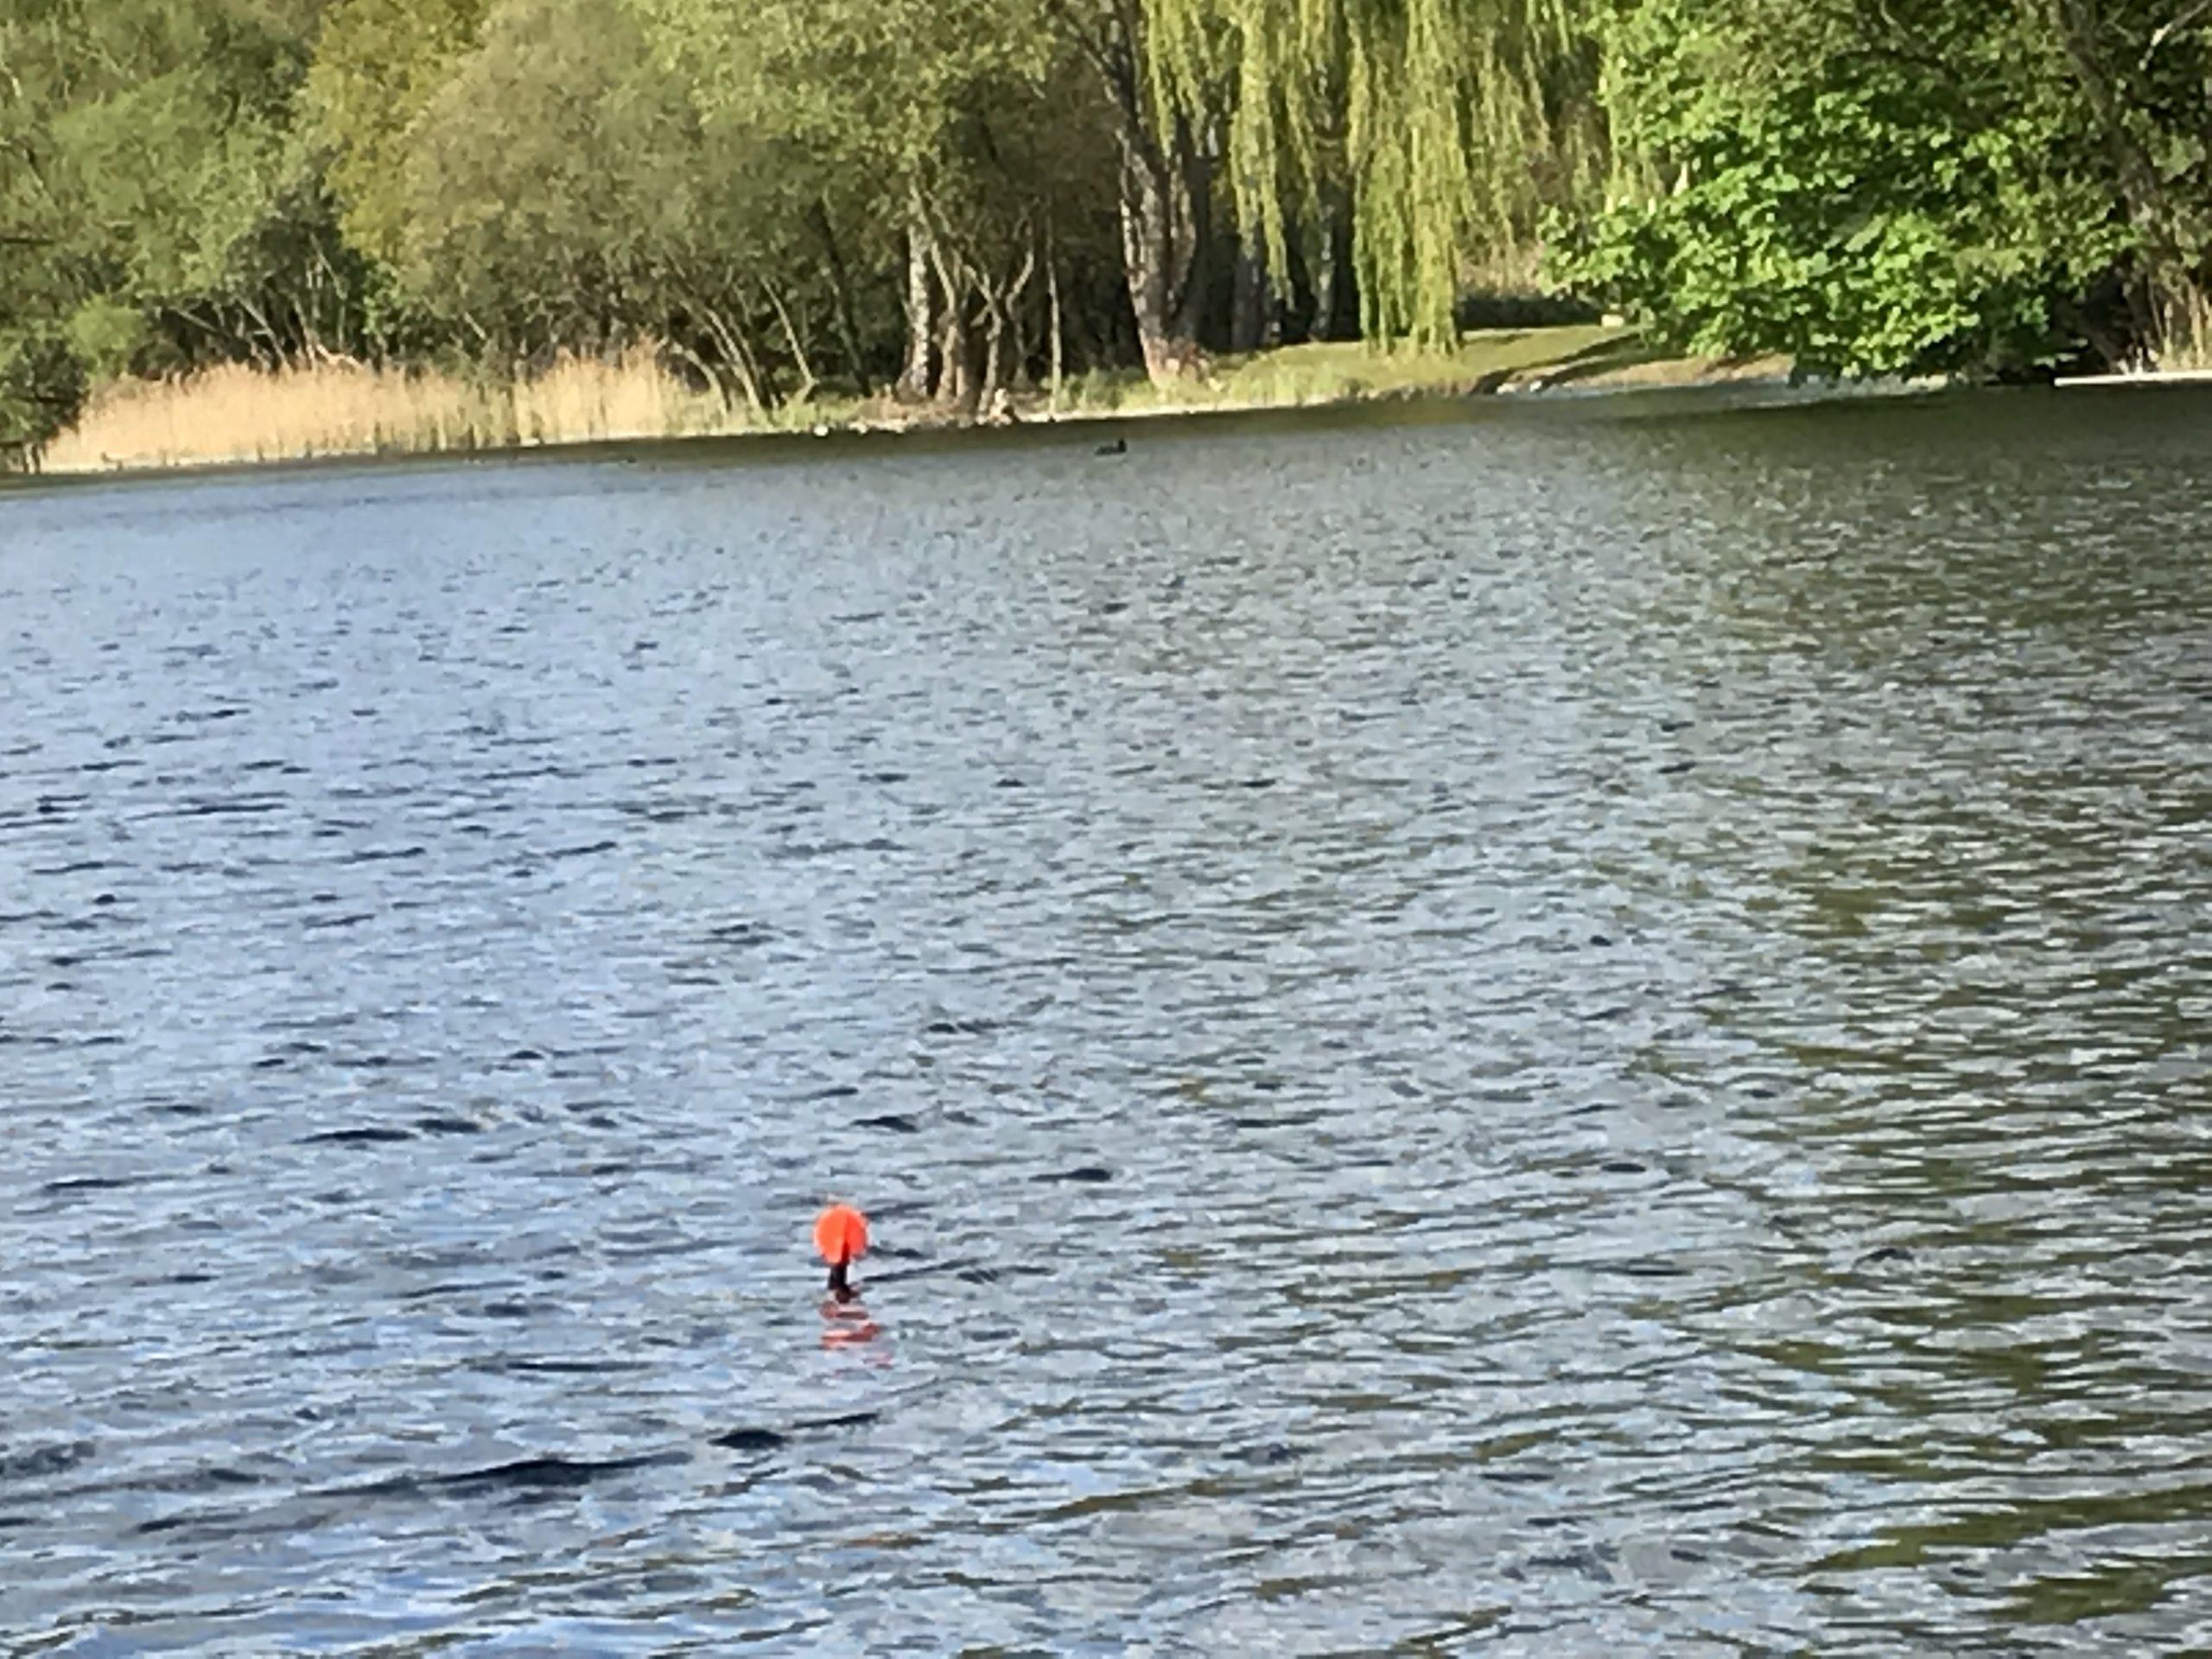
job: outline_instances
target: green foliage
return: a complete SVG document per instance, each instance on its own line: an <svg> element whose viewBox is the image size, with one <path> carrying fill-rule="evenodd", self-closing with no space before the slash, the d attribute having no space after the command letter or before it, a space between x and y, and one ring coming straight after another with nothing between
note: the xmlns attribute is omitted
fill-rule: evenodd
<svg viewBox="0 0 2212 1659"><path fill-rule="evenodd" d="M269 363L311 348L345 326L351 256L340 244L316 159L298 139L291 109L320 7L311 0L52 0L8 24L0 52L10 69L4 118L16 167L0 181L0 234L45 247L53 283L36 307L55 332L92 299L137 313L188 362L252 354ZM117 331L110 325L95 343L111 355Z"/></svg>
<svg viewBox="0 0 2212 1659"><path fill-rule="evenodd" d="M66 341L53 334L38 332L0 333L0 471L12 467L75 418L87 392L84 366Z"/></svg>
<svg viewBox="0 0 2212 1659"><path fill-rule="evenodd" d="M1363 326L1370 338L1412 337L1432 346L1452 339L1454 309L1470 263L1527 246L1543 207L1561 205L1592 180L1603 147L1594 136L1595 52L1575 0L1153 0L1147 9L1159 95L1202 119L1226 112L1230 170L1238 213L1276 270L1288 270L1294 230L1320 224L1325 199L1339 192L1352 201Z"/></svg>
<svg viewBox="0 0 2212 1659"><path fill-rule="evenodd" d="M1265 333L1332 330L1349 286L1368 340L1401 344L1407 374L1456 353L1455 303L1478 270L1526 269L1541 239L1553 279L1636 313L1662 342L1708 354L1786 353L1808 372L2029 373L2069 356L2212 355L2212 10L2173 0L1972 0L1910 9L1890 0L13 0L0 10L0 443L35 444L75 412L89 379L240 360L271 365L342 356L531 362L652 342L690 385L767 409L782 398L862 393L884 380L966 407L1011 384L1058 375L1109 385L1139 357L1165 379ZM1376 385L1388 377L1306 357L1313 385Z"/></svg>
<svg viewBox="0 0 2212 1659"><path fill-rule="evenodd" d="M658 340L685 370L763 406L839 372L852 386L918 363L939 396L969 400L1011 378L1126 361L1135 336L1125 281L1135 146L1175 155L1180 290L1224 327L1230 241L1268 266L1286 297L1300 268L1332 261L1343 221L1373 332L1446 337L1462 271L1488 245L1525 242L1536 202L1557 197L1594 62L1563 0L19 0L0 20L0 151L23 162L0 179L0 228L13 255L1 331L27 386L243 359L271 364L341 353L529 359Z"/></svg>
<svg viewBox="0 0 2212 1659"><path fill-rule="evenodd" d="M1049 25L1052 0L632 0L661 61L693 93L708 139L740 156L750 193L733 208L754 268L769 266L817 302L849 307L879 336L919 324L901 315L894 284L909 254L922 260L935 306L928 324L985 329L1025 300L1033 311L1040 264L1110 265L1120 257L1112 215L1118 184L1116 145L1091 69ZM852 264L878 273L874 283L845 283L839 268Z"/></svg>
<svg viewBox="0 0 2212 1659"><path fill-rule="evenodd" d="M378 260L391 262L398 255L409 208L404 193L410 127L475 45L492 0L334 0L321 25L302 100L303 125L309 137L327 152L327 182L342 207L346 232L358 247Z"/></svg>
<svg viewBox="0 0 2212 1659"><path fill-rule="evenodd" d="M1614 129L1624 162L1613 205L1580 221L1555 220L1551 270L1578 290L1634 311L1664 344L1713 355L1785 353L1804 371L1869 375L1948 371L2016 374L2047 367L2080 353L2093 326L2088 296L2132 246L2126 215L2104 155L2088 133L2077 94L2054 67L2043 31L2011 0L1965 0L1900 24L1889 10L1839 0L1646 0L1620 7L1606 29Z"/></svg>
<svg viewBox="0 0 2212 1659"><path fill-rule="evenodd" d="M619 0L508 0L488 22L481 44L460 60L411 123L392 195L403 224L395 251L402 275L431 303L515 345L544 344L563 335L595 339L621 314L624 301L650 280L655 262L672 257L688 226L700 228L709 171L687 102L648 62L641 37Z"/></svg>
<svg viewBox="0 0 2212 1659"><path fill-rule="evenodd" d="M154 345L154 332L143 312L105 296L88 301L71 316L66 328L66 339L72 354L96 378L119 378L138 371Z"/></svg>

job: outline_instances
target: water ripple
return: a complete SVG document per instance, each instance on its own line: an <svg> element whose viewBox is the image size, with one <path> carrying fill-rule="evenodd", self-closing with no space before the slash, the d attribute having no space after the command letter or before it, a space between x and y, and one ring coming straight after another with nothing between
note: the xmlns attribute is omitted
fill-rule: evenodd
<svg viewBox="0 0 2212 1659"><path fill-rule="evenodd" d="M421 1651L457 1641L600 1651L809 1645L836 1650L2147 1653L2212 1644L2212 1236L2211 623L2196 456L2212 404L2190 395L2088 405L2006 397L1674 416L1630 404L1163 435L1109 468L1047 435L1001 445L400 469L30 493L7 503L0 773L0 1238L10 1382L0 1433L0 1630L25 1649ZM805 1228L828 1196L866 1200L878 1238L860 1305L819 1306Z"/></svg>

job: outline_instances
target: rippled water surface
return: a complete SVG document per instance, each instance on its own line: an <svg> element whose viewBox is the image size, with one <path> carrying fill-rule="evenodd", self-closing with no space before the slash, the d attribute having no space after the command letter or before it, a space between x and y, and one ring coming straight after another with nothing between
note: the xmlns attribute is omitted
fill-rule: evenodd
<svg viewBox="0 0 2212 1659"><path fill-rule="evenodd" d="M2074 393L1725 412L1624 403L1370 422L1143 429L1117 460L1063 435L209 479L0 497L0 1645L13 1650L875 1650L2149 1652L2212 1642L2212 401ZM831 1195L875 1219L860 1306L825 1311L806 1230Z"/></svg>

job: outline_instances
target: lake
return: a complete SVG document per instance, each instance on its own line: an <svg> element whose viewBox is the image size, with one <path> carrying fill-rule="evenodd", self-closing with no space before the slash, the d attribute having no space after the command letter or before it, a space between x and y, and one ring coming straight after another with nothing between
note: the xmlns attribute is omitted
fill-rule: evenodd
<svg viewBox="0 0 2212 1659"><path fill-rule="evenodd" d="M2145 1653L2212 1642L2212 398L2180 390L1791 402L1640 397L1131 427L1124 457L1082 433L694 447L29 489L0 498L0 1646L16 1652L874 1651ZM833 1197L871 1215L858 1304L825 1304L809 1228Z"/></svg>

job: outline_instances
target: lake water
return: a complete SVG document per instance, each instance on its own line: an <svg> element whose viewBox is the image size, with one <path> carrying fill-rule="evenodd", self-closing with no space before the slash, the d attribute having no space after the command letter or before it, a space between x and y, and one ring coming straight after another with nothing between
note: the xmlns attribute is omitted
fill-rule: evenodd
<svg viewBox="0 0 2212 1659"><path fill-rule="evenodd" d="M1137 429L1120 459L1079 435L699 449L35 490L0 499L0 1647L11 1652L871 1651L2152 1653L2212 1640L2212 400L2069 391L1744 410L1664 398ZM860 1305L825 1308L808 1228L832 1196L872 1213Z"/></svg>

